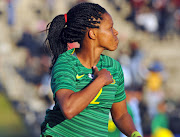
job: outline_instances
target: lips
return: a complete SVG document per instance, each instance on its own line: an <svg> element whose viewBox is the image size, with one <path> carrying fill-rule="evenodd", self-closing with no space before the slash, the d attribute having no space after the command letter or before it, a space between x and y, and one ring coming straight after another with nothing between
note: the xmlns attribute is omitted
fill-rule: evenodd
<svg viewBox="0 0 180 137"><path fill-rule="evenodd" d="M118 37L116 35L115 37L115 41L119 41Z"/></svg>
<svg viewBox="0 0 180 137"><path fill-rule="evenodd" d="M118 43L119 43L119 39L117 38L114 40Z"/></svg>

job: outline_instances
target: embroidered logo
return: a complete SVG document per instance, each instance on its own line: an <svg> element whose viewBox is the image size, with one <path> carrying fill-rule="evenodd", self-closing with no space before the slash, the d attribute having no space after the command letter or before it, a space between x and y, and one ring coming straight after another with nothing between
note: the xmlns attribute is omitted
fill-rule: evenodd
<svg viewBox="0 0 180 137"><path fill-rule="evenodd" d="M76 78L77 79L78 79L82 78L85 74L79 76L77 73Z"/></svg>
<svg viewBox="0 0 180 137"><path fill-rule="evenodd" d="M89 78L93 79L94 77L94 75L89 73L88 76Z"/></svg>

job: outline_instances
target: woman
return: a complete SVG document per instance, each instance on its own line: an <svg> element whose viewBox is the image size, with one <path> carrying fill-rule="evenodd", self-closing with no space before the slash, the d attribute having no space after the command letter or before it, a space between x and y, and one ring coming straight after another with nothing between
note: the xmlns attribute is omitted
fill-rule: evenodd
<svg viewBox="0 0 180 137"><path fill-rule="evenodd" d="M54 18L50 25L47 38L52 56L52 66L51 73L52 77L51 82L51 86L54 96L55 105L53 110L47 110L46 116L41 128L41 135L45 137L50 136L54 137L65 136L69 137L74 136L80 137L81 136L108 136L108 128L109 110L111 112L115 123L120 130L128 136L136 137L141 135L136 130L130 116L127 111L126 104L126 96L124 90L123 73L120 64L112 58L101 54L105 50L115 51L118 45L118 37L117 39L118 32L113 27L113 22L111 17L106 10L97 4L89 3L81 3L70 9L68 13L64 15L59 15ZM72 49L67 51L67 43L71 43L73 42L77 42L81 45L79 49Z"/></svg>

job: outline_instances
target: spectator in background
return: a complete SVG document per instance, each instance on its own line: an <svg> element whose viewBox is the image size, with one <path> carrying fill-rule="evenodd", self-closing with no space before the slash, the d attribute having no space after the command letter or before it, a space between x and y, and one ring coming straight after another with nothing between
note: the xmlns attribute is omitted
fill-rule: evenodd
<svg viewBox="0 0 180 137"><path fill-rule="evenodd" d="M163 37L167 35L166 34L168 30L167 31L167 26L169 15L167 10L168 0L153 0L152 4L156 11L156 12L158 19L158 30L159 38L161 39L165 38Z"/></svg>
<svg viewBox="0 0 180 137"><path fill-rule="evenodd" d="M157 106L163 99L164 101L164 93L162 85L166 78L166 74L163 66L161 62L157 60L156 60L150 65L149 69L149 73L147 77L146 84L146 88L145 99L147 104L149 115L151 118L151 119L156 115L158 111L157 110Z"/></svg>
<svg viewBox="0 0 180 137"><path fill-rule="evenodd" d="M143 64L144 55L139 46L139 43L137 41L133 41L133 40L129 42L130 54L130 66L132 77L132 90L136 91L137 90L141 89L142 88L144 84L144 80L146 79L147 71L146 67Z"/></svg>
<svg viewBox="0 0 180 137"><path fill-rule="evenodd" d="M168 5L168 11L170 15L169 17L168 28L168 29L171 33L172 35L174 31L176 34L180 34L180 0L171 0Z"/></svg>
<svg viewBox="0 0 180 137"><path fill-rule="evenodd" d="M45 54L42 54L40 58L40 62L41 66L40 66L42 70L42 75L39 87L39 96L43 99L44 99L48 106L50 107L52 105L53 99L52 101L52 96L51 92L50 83L51 77L49 73L49 68L51 63L51 59L49 55Z"/></svg>
<svg viewBox="0 0 180 137"><path fill-rule="evenodd" d="M124 77L124 82L125 90L132 90L132 82L133 82L131 70L130 64L131 62L129 55L126 53L124 53L120 51L120 55L117 60L118 60L121 65L123 71Z"/></svg>
<svg viewBox="0 0 180 137"><path fill-rule="evenodd" d="M126 20L130 21L135 24L136 24L135 18L137 13L138 13L141 8L145 5L146 1L147 0L127 0L130 4L131 9L131 13L130 14L126 19Z"/></svg>
<svg viewBox="0 0 180 137"><path fill-rule="evenodd" d="M39 38L35 37L37 36L33 34L29 28L25 28L23 33L20 39L19 41L18 39L17 46L22 47L24 47L26 49L30 56L39 56L40 51L41 52L40 48L42 47L42 43L38 41L41 41L37 39Z"/></svg>
<svg viewBox="0 0 180 137"><path fill-rule="evenodd" d="M44 26L45 22L40 20L37 24L36 29L37 27L37 33L32 33L29 28L25 28L21 38L20 39L17 43L17 46L22 47L26 49L26 63L23 69L19 69L18 71L21 76L28 82L32 83L36 85L39 85L44 74L44 73L48 73L42 69L45 69L43 68L42 67L41 60L44 59L44 55L46 55L48 59L48 54L46 50L43 46L43 42L45 38L44 32L42 33L38 33L43 30L45 25ZM47 62L48 64L48 61Z"/></svg>
<svg viewBox="0 0 180 137"><path fill-rule="evenodd" d="M166 103L165 101L161 101L157 106L158 113L156 114L152 120L151 126L152 136L156 131L157 130L159 129L157 128L167 128L168 130L169 126L169 121L168 117L166 113L167 108Z"/></svg>
<svg viewBox="0 0 180 137"><path fill-rule="evenodd" d="M153 11L152 9L147 6L144 6L144 7L140 9L140 10L136 16L135 20L138 28L139 28L149 33L153 33L155 34L157 32L158 28L158 21L157 17Z"/></svg>
<svg viewBox="0 0 180 137"><path fill-rule="evenodd" d="M147 74L148 71L146 67L143 63L144 56L142 51L141 50L137 41L133 40L131 40L128 44L130 50L128 51L130 52L128 56L128 54L124 52L124 53L120 51L120 54L117 60L119 61L122 67L124 75L125 87L126 90L133 91L143 91L141 90L144 85L144 84Z"/></svg>
<svg viewBox="0 0 180 137"><path fill-rule="evenodd" d="M134 25L136 29L140 29L150 33L157 34L158 34L159 39L162 40L169 32L172 33L176 32L175 33L179 34L180 23L179 10L180 4L179 0L127 0L130 4L131 8L131 12L129 16L125 18L127 19L125 20L131 21Z"/></svg>

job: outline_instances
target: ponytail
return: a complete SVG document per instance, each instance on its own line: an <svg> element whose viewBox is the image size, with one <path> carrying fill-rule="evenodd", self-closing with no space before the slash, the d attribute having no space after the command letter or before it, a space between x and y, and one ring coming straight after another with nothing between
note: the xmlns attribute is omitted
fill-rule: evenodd
<svg viewBox="0 0 180 137"><path fill-rule="evenodd" d="M50 72L52 69L52 68L56 61L59 55L60 54L61 54L66 51L67 51L67 42L64 42L66 41L61 38L64 38L60 35L62 35L62 31L65 26L66 22L65 24L65 16L63 15L59 15L55 17L52 21L52 22L47 25L46 29L48 34L47 33L47 37L45 41L45 42L49 50L52 57L52 64L50 68Z"/></svg>

